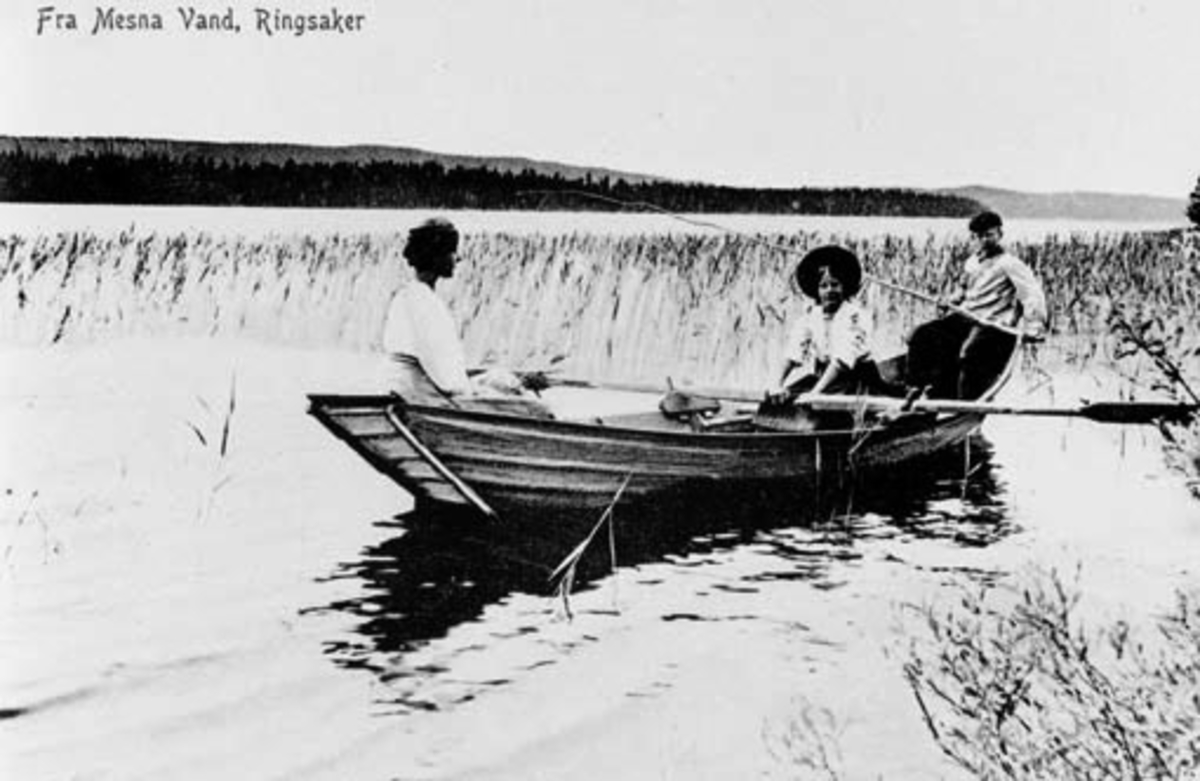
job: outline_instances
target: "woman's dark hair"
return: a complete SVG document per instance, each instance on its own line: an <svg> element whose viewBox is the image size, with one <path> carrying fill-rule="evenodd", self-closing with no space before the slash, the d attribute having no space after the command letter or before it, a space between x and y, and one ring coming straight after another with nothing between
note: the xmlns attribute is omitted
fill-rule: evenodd
<svg viewBox="0 0 1200 781"><path fill-rule="evenodd" d="M428 268L433 261L457 252L459 240L459 233L452 223L442 218L431 218L410 230L403 254L410 266L419 271Z"/></svg>
<svg viewBox="0 0 1200 781"><path fill-rule="evenodd" d="M1002 220L999 214L993 211L984 211L972 217L968 224L968 228L971 233L976 235L984 233L994 228L998 228L1002 227Z"/></svg>

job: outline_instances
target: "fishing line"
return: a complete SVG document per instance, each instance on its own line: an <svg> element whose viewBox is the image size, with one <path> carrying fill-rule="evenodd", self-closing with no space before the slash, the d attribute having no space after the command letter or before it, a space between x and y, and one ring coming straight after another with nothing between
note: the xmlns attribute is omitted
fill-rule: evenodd
<svg viewBox="0 0 1200 781"><path fill-rule="evenodd" d="M574 189L519 190L515 195L571 195L619 206L637 208L663 215L686 224L720 231L773 250L800 257L807 254L807 250L800 250L765 239L760 236L743 232L714 222L688 217L646 201L631 201ZM1022 333L1014 328L986 320L943 299L865 272L861 273L863 280L961 314L981 324L1021 337Z"/></svg>
<svg viewBox="0 0 1200 781"><path fill-rule="evenodd" d="M718 223L689 217L645 201L630 201L597 194L582 190L564 189L561 190L534 190L518 191L515 195L549 195L556 194L573 195L619 206L637 208L663 215L686 224L715 230L733 235L764 247L802 258L808 252L765 239L760 236L743 232ZM873 275L863 272L862 279L935 304L945 304L938 298Z"/></svg>

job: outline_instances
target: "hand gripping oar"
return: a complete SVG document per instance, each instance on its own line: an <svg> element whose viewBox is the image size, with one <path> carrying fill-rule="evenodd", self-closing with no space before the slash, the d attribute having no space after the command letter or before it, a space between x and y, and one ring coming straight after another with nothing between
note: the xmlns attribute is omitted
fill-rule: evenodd
<svg viewBox="0 0 1200 781"><path fill-rule="evenodd" d="M900 413L910 412L1071 417L1079 417L1101 423L1134 424L1147 424L1162 421L1185 422L1200 413L1200 405L1165 402L1086 402L1076 407L1039 407L1011 405L987 402L948 400L920 400L908 402L902 399L886 397L819 394L803 394L796 399L797 404L820 410L868 411Z"/></svg>

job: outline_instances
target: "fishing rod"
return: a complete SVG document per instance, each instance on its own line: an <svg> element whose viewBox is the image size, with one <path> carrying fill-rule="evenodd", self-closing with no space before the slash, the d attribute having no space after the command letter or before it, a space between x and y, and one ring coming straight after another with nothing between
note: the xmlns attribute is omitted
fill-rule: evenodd
<svg viewBox="0 0 1200 781"><path fill-rule="evenodd" d="M716 230L786 254L802 257L807 252L768 240L760 236L740 231L714 222L689 217L664 208L650 202L625 200L577 189L518 190L517 195L573 195L623 207L631 207L653 212L686 224ZM1008 333L1020 339L1028 339L1028 335L1020 329L989 320L943 299L865 272L861 273L864 280L872 283L952 311L980 324Z"/></svg>

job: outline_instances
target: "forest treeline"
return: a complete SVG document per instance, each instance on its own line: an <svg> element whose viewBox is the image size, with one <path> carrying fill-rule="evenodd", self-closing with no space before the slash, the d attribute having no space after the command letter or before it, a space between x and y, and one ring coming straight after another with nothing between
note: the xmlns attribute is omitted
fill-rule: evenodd
<svg viewBox="0 0 1200 781"><path fill-rule="evenodd" d="M34 154L18 149L0 153L0 201L92 204L252 206L330 208L423 208L505 210L623 210L636 201L669 211L696 213L747 213L888 216L965 217L983 208L978 201L962 196L917 190L882 188L742 188L661 180L630 181L605 175L576 178L530 170L516 171L479 167L446 166L438 162L234 162L202 157L179 158L164 154L134 156L93 151L66 157Z"/></svg>

